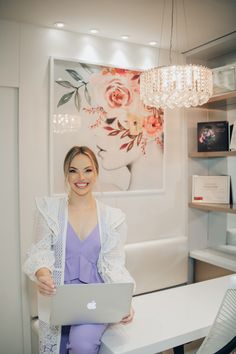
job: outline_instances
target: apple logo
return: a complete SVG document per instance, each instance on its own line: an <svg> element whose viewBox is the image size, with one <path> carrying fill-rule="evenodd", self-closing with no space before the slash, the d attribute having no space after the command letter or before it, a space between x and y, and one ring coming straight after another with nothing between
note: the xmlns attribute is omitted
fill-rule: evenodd
<svg viewBox="0 0 236 354"><path fill-rule="evenodd" d="M96 308L96 302L93 300L87 304L87 308L90 310L95 310Z"/></svg>

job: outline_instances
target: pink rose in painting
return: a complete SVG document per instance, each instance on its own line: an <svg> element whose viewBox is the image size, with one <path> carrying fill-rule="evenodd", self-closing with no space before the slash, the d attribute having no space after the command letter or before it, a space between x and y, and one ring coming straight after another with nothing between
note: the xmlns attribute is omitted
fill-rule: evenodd
<svg viewBox="0 0 236 354"><path fill-rule="evenodd" d="M132 94L130 90L124 85L120 79L112 79L108 84L105 90L105 96L109 107L114 108L126 107L129 106L132 101Z"/></svg>
<svg viewBox="0 0 236 354"><path fill-rule="evenodd" d="M148 135L152 137L154 137L157 133L159 131L162 129L162 125L158 117L157 117L153 115L146 117L144 121L144 128Z"/></svg>
<svg viewBox="0 0 236 354"><path fill-rule="evenodd" d="M124 72L123 75L117 74L113 75L109 72L106 74L96 73L91 75L90 80L90 90L93 102L97 105L103 107L104 110L107 111L115 109L127 109L132 103L136 96L140 96L136 88L137 84L136 80L131 79L135 76Z"/></svg>

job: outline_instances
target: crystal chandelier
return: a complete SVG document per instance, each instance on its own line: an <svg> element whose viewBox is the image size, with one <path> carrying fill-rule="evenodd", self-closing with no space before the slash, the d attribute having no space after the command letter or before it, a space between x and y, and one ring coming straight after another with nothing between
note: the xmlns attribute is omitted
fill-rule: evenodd
<svg viewBox="0 0 236 354"><path fill-rule="evenodd" d="M213 89L212 71L204 66L198 65L174 65L158 67L144 71L140 76L140 95L141 99L145 105L157 107L167 108L199 106L207 102L212 95Z"/></svg>
<svg viewBox="0 0 236 354"><path fill-rule="evenodd" d="M204 66L192 64L180 65L171 65L156 67L143 71L140 76L140 98L145 105L156 107L169 108L175 108L197 106L201 105L207 102L213 93L213 84L212 71L208 68ZM173 35L173 24L174 4L174 0L172 0L171 30L169 56L171 62L172 41Z"/></svg>

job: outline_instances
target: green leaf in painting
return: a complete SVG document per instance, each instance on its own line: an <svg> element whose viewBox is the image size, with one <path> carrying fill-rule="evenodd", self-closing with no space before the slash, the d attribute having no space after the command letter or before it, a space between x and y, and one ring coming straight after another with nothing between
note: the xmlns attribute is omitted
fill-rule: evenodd
<svg viewBox="0 0 236 354"><path fill-rule="evenodd" d="M78 89L75 93L74 99L75 105L78 111L80 111L81 105L81 98L79 94Z"/></svg>
<svg viewBox="0 0 236 354"><path fill-rule="evenodd" d="M111 118L107 118L106 121L107 124L112 124L117 118L118 117L113 117Z"/></svg>
<svg viewBox="0 0 236 354"><path fill-rule="evenodd" d="M91 97L88 90L87 86L85 84L84 95L86 100L89 105L91 106Z"/></svg>
<svg viewBox="0 0 236 354"><path fill-rule="evenodd" d="M58 107L68 102L71 98L75 91L75 90L62 96L59 101L57 105L57 107Z"/></svg>
<svg viewBox="0 0 236 354"><path fill-rule="evenodd" d="M72 77L73 78L77 81L83 81L83 77L76 71L72 69L66 69L66 70Z"/></svg>
<svg viewBox="0 0 236 354"><path fill-rule="evenodd" d="M58 80L54 82L56 82L56 83L66 88L74 88L76 87L72 85L69 81Z"/></svg>

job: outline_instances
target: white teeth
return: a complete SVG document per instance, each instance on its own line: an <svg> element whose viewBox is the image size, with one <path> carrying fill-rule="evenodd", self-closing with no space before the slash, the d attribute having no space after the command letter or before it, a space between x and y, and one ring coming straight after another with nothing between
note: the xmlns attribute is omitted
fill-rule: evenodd
<svg viewBox="0 0 236 354"><path fill-rule="evenodd" d="M79 183L75 184L78 188L85 188L87 185L87 183Z"/></svg>

